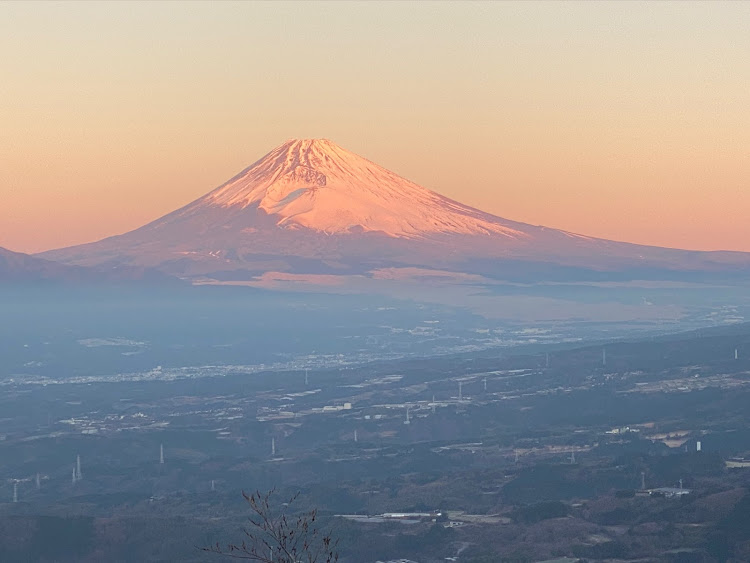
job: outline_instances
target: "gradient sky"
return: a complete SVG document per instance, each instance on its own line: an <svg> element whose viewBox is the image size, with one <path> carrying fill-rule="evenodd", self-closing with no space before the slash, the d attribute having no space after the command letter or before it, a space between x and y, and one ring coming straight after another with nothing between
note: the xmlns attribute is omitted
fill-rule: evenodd
<svg viewBox="0 0 750 563"><path fill-rule="evenodd" d="M672 247L750 251L750 2L421 3L413 2L252 3L0 2L0 246L30 252L85 242L133 229L204 194L290 137L325 137L429 188L503 217L607 238Z"/></svg>

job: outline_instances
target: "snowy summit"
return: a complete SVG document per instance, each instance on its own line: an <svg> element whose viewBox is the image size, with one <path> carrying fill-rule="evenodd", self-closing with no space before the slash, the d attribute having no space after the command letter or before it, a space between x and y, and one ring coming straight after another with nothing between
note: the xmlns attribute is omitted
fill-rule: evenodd
<svg viewBox="0 0 750 563"><path fill-rule="evenodd" d="M523 233L500 223L497 218L461 204L422 187L326 139L292 139L276 148L226 183L184 209L184 215L190 215L206 207L239 208L249 212L258 211L274 217L278 227L302 227L330 234L376 231L394 237L416 238L425 233L499 234L511 237L525 237Z"/></svg>
<svg viewBox="0 0 750 563"><path fill-rule="evenodd" d="M293 139L282 144L225 183L182 208L130 232L88 244L47 252L41 256L70 265L153 268L171 275L191 279L253 280L267 272L325 275L352 274L381 277L383 269L416 267L478 274L504 279L520 268L530 280L552 264L600 270L620 270L649 267L694 270L750 266L750 256L737 253L702 253L645 247L582 236L560 230L511 221L464 205L416 184L325 139Z"/></svg>

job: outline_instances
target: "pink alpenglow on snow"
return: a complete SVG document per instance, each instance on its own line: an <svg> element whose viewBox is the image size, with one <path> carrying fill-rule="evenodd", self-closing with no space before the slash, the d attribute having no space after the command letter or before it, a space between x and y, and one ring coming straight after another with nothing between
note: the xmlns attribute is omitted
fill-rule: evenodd
<svg viewBox="0 0 750 563"><path fill-rule="evenodd" d="M526 268L528 278L542 275L538 263L604 270L617 270L637 268L702 269L750 266L750 255L739 253L702 253L620 243L508 220L465 205L418 185L325 139L296 139L285 142L222 185L189 204L134 231L88 244L48 252L41 255L67 264L147 267L195 281L213 279L227 282L260 279L267 272L312 276L363 275L375 280L381 272L412 268L506 278L513 268Z"/></svg>
<svg viewBox="0 0 750 563"><path fill-rule="evenodd" d="M192 204L185 211L208 205L244 208L252 206L278 218L277 225L291 227L295 225L330 234L357 231L377 231L393 237L417 237L425 233L498 234L516 238L526 237L524 233L498 223L495 218L426 189L397 175L374 163L345 149L326 139L294 139L281 145L223 185Z"/></svg>

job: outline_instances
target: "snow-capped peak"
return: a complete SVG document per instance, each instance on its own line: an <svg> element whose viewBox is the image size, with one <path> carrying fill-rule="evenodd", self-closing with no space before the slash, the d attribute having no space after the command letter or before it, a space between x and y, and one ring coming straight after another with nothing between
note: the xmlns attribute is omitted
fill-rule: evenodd
<svg viewBox="0 0 750 563"><path fill-rule="evenodd" d="M189 206L190 214L204 207L258 210L276 219L276 225L289 228L302 227L331 234L361 231L378 231L393 237L418 237L429 233L500 234L515 238L523 238L527 236L499 218L479 211L442 196L403 178L325 139L292 139L279 146L226 183Z"/></svg>

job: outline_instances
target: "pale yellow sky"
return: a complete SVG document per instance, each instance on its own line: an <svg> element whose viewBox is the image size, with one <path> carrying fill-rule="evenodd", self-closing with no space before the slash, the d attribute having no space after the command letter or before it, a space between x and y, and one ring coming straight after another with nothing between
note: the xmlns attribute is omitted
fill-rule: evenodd
<svg viewBox="0 0 750 563"><path fill-rule="evenodd" d="M0 246L31 252L88 241L133 229L202 195L290 137L325 137L431 189L506 218L620 240L685 248L750 250L750 2L475 3L411 2L251 3L214 2L0 3Z"/></svg>

